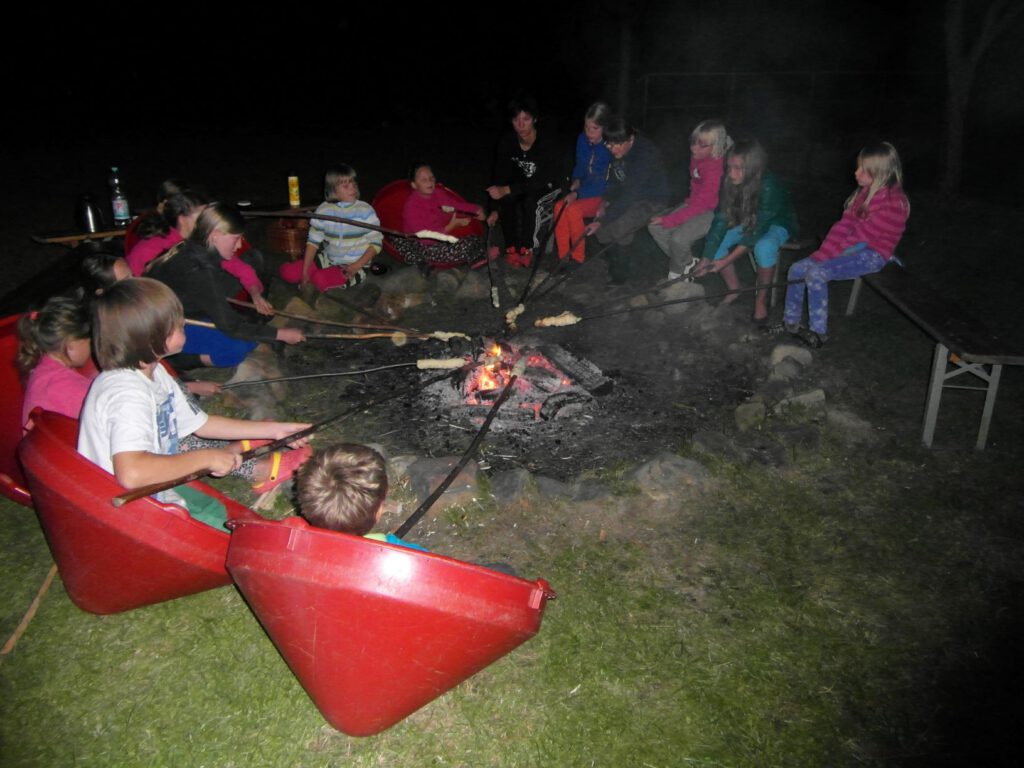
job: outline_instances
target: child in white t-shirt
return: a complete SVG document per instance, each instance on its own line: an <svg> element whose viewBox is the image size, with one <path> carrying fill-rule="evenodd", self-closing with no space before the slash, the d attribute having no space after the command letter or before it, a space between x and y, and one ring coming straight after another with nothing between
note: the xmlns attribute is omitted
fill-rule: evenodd
<svg viewBox="0 0 1024 768"><path fill-rule="evenodd" d="M279 439L306 428L308 424L252 421L209 415L189 403L170 375L159 365L160 358L180 352L184 341L182 306L173 291L161 282L146 278L134 278L117 282L93 302L93 348L103 371L93 384L82 408L78 451L116 477L121 485L129 489L169 481L201 471L221 477L239 466L241 447L234 444L179 453L179 440L191 434L213 440ZM294 450L261 459L256 470L256 480L276 484L288 478L310 454L305 440L298 440ZM183 504L180 494L170 490L158 496L161 501Z"/></svg>

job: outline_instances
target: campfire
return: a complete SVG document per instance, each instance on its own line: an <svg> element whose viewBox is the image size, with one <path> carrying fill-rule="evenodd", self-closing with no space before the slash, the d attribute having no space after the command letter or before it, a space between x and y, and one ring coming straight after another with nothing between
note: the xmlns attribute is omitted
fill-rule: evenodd
<svg viewBox="0 0 1024 768"><path fill-rule="evenodd" d="M595 365L577 358L558 345L528 346L486 339L483 344L467 357L467 362L476 364L454 386L449 382L440 382L424 389L424 395L435 405L470 425L478 425L508 384L518 363L522 371L513 384L513 388L495 423L495 429L517 425L528 428L532 424L576 416L590 408L595 396L611 392L612 384Z"/></svg>

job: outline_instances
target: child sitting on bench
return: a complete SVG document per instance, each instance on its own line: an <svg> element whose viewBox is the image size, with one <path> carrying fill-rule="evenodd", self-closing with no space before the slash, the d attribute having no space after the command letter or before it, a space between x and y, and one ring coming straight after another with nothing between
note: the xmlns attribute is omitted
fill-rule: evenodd
<svg viewBox="0 0 1024 768"><path fill-rule="evenodd" d="M910 211L910 204L902 189L902 173L900 159L894 146L886 141L864 147L858 155L855 177L858 186L847 200L844 212L817 251L792 265L788 274L788 281L803 280L803 284L790 284L787 290L784 314L784 329L814 348L820 347L827 339L828 299L827 281L854 278L880 271L893 257L893 252L903 234ZM807 294L809 329L800 327L805 288Z"/></svg>

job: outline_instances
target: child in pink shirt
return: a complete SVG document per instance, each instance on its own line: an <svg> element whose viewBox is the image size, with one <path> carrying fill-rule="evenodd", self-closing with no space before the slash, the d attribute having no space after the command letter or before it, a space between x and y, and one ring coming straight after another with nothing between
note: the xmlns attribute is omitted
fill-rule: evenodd
<svg viewBox="0 0 1024 768"><path fill-rule="evenodd" d="M668 279L675 279L691 272L699 260L692 252L693 243L708 234L717 205L724 165L724 155L733 143L723 124L716 120L705 120L694 129L690 137L691 156L689 166L690 187L687 199L681 206L666 214L652 218L648 230L655 242L669 258Z"/></svg>
<svg viewBox="0 0 1024 768"><path fill-rule="evenodd" d="M77 419L91 383L98 373L92 362L90 340L90 324L87 311L79 300L64 295L50 298L42 309L22 316L18 323L19 346L18 365L27 379L21 421L24 432L29 428L29 415L34 408L39 407Z"/></svg>

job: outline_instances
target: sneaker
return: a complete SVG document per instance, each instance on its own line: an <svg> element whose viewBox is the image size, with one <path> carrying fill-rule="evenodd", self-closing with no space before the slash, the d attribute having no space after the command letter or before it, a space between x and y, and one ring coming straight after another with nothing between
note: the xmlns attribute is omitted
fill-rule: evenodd
<svg viewBox="0 0 1024 768"><path fill-rule="evenodd" d="M695 270L699 263L701 259L694 257L689 264L685 265L683 269L682 275L688 276ZM670 277L671 275L674 273L670 273Z"/></svg>
<svg viewBox="0 0 1024 768"><path fill-rule="evenodd" d="M827 342L828 338L827 334L819 334L809 329L801 328L795 332L795 336L799 339L806 345L811 348L816 349L820 348Z"/></svg>
<svg viewBox="0 0 1024 768"><path fill-rule="evenodd" d="M669 271L667 276L666 281L672 281L677 280L685 274L683 273Z"/></svg>

